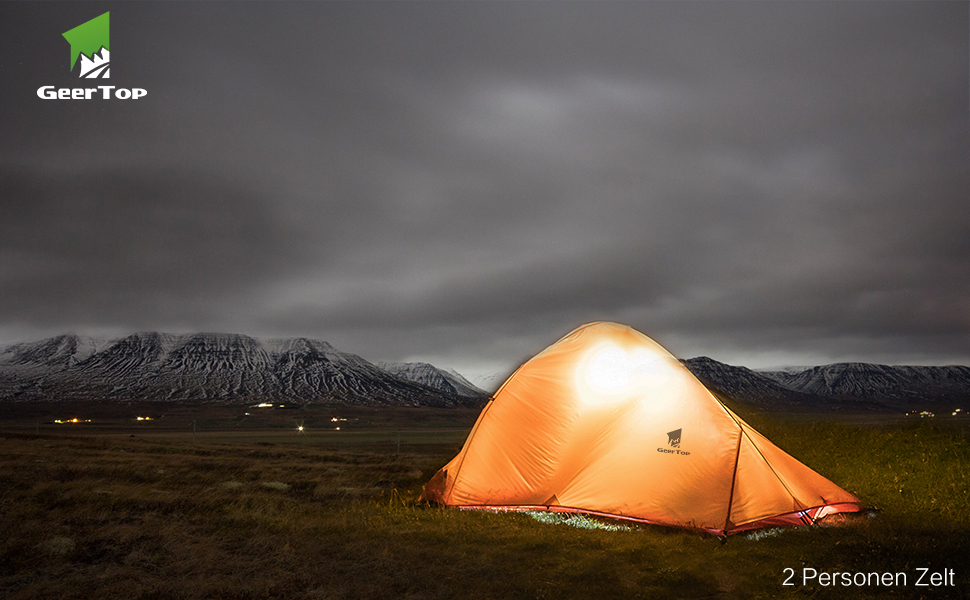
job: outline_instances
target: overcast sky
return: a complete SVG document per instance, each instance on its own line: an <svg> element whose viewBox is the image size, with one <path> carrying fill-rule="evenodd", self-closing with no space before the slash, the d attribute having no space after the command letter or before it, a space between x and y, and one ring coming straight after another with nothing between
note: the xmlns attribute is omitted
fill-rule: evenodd
<svg viewBox="0 0 970 600"><path fill-rule="evenodd" d="M150 330L314 337L371 360L426 360L477 376L510 370L581 323L609 319L632 325L683 358L702 355L755 368L848 361L970 365L970 4L963 2L404 2L295 3L1 3L0 8L0 345L67 332L111 336ZM111 79L79 81L63 32L111 10ZM38 86L86 87L101 84L148 89L142 100L42 100Z"/></svg>

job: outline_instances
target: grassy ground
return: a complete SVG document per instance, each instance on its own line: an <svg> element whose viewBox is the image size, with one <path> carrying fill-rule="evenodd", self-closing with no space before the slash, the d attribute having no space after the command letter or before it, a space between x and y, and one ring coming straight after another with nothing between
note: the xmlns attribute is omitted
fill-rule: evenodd
<svg viewBox="0 0 970 600"><path fill-rule="evenodd" d="M732 537L726 540L652 526L609 532L539 522L527 515L466 512L429 507L415 501L422 484L457 451L475 415L444 411L381 413L343 431L325 430L329 411L265 415L262 425L219 432L216 426L240 411L207 407L165 419L178 426L137 429L118 415L102 417L101 430L37 425L38 416L19 413L0 421L0 597L5 598L737 598L800 597L823 598L967 598L970 568L970 445L965 427L920 422L873 425L742 415L777 444L858 496L877 511L837 527L792 528ZM906 586L825 586L801 580L805 567L822 572L907 573ZM954 571L953 586L915 586L921 570ZM306 436L294 431L290 420L318 423ZM209 425L192 436L187 423L206 420Z"/></svg>

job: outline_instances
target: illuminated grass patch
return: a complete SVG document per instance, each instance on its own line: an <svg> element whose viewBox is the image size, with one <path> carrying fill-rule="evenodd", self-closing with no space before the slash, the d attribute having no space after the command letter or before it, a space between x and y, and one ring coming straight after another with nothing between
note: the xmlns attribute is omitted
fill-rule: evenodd
<svg viewBox="0 0 970 600"><path fill-rule="evenodd" d="M580 514L558 513L542 511L526 511L524 512L538 522L551 525L566 525L580 529L612 531L629 531L633 528L627 526L602 522L585 515Z"/></svg>

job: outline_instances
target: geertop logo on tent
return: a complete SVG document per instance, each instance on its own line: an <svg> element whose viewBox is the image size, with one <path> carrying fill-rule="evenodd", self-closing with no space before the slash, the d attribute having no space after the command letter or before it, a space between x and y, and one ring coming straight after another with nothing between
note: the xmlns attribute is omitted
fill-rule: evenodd
<svg viewBox="0 0 970 600"><path fill-rule="evenodd" d="M678 429L674 431L668 432L668 442L671 448L679 448L681 439L682 429Z"/></svg>
<svg viewBox="0 0 970 600"><path fill-rule="evenodd" d="M70 43L71 59L70 69L73 73L79 54L81 58L80 78L110 78L110 56L109 52L110 44L110 12L107 12L61 34Z"/></svg>
<svg viewBox="0 0 970 600"><path fill-rule="evenodd" d="M661 446L657 448L657 452L664 454L682 456L690 456L692 452L681 449L682 428L673 431L667 432L668 444L669 448L665 448Z"/></svg>
<svg viewBox="0 0 970 600"><path fill-rule="evenodd" d="M105 12L61 34L70 46L70 60L68 72L72 73L80 63L78 77L82 79L108 79L111 74L110 51L110 12ZM102 99L137 100L147 95L147 90L143 88L102 85L91 87L60 88L54 85L45 85L37 89L37 97L46 100L83 100Z"/></svg>

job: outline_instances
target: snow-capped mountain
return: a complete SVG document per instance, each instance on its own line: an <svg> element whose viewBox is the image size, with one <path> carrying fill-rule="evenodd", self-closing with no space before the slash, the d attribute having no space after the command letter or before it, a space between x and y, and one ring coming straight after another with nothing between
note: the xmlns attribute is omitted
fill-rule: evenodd
<svg viewBox="0 0 970 600"><path fill-rule="evenodd" d="M489 394L474 385L455 371L448 369L440 369L428 363L420 362L379 362L379 366L386 371L406 380L438 389L451 391L458 396L475 398L484 397Z"/></svg>
<svg viewBox="0 0 970 600"><path fill-rule="evenodd" d="M966 385L970 379L970 367L957 366L941 367L915 366L894 366L860 363L840 363L812 368L793 373L784 371L765 374L786 386L821 396L844 397L876 396L888 400L913 400L950 395L967 395L970 390Z"/></svg>
<svg viewBox="0 0 970 600"><path fill-rule="evenodd" d="M356 355L339 351L326 342L303 338L264 340L236 334L202 334L176 335L152 332L135 334L116 340L67 335L0 348L0 400L204 400L226 402L284 401L293 403L326 402L371 405L436 406L481 405L489 395L456 373L425 363L371 363ZM844 363L787 371L757 371L701 357L682 361L710 389L741 402L766 410L831 411L941 409L970 408L970 367L889 366L859 363Z"/></svg>
<svg viewBox="0 0 970 600"><path fill-rule="evenodd" d="M742 402L770 410L908 410L924 408L950 409L970 406L970 366L892 366L862 363L840 363L797 370L759 372L742 367L727 365L706 357L684 360L688 369L709 388Z"/></svg>
<svg viewBox="0 0 970 600"><path fill-rule="evenodd" d="M502 372L480 375L474 378L474 384L479 388L487 391L492 390L488 393L494 393L508 378L512 373L511 371L507 373Z"/></svg>
<svg viewBox="0 0 970 600"><path fill-rule="evenodd" d="M326 342L306 338L262 340L239 334L203 334L175 335L152 332L135 334L116 340L100 340L70 334L35 342L17 344L0 349L0 400L71 400L75 399L140 400L203 400L237 402L283 401L292 403L331 402L368 405L439 406L479 405L487 394L448 381L413 381L387 371L356 355L338 351Z"/></svg>

